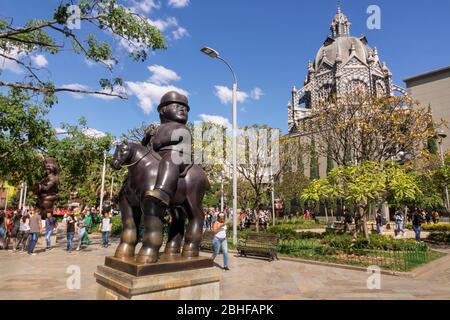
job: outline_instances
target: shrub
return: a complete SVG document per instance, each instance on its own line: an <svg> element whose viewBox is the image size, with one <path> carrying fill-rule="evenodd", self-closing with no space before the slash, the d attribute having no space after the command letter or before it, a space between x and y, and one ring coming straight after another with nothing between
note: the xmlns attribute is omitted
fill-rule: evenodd
<svg viewBox="0 0 450 320"><path fill-rule="evenodd" d="M264 232L268 233L277 234L282 240L295 239L297 234L295 226L289 225L274 225L276 226L271 226Z"/></svg>
<svg viewBox="0 0 450 320"><path fill-rule="evenodd" d="M446 232L450 232L450 224L424 224L423 223L422 228L424 231L435 231Z"/></svg>
<svg viewBox="0 0 450 320"><path fill-rule="evenodd" d="M429 241L442 243L445 244L450 244L450 232L431 232L428 238Z"/></svg>

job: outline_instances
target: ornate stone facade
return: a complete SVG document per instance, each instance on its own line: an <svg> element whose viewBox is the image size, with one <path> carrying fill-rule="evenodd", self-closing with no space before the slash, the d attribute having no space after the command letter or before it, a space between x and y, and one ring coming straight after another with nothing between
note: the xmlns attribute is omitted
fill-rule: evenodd
<svg viewBox="0 0 450 320"><path fill-rule="evenodd" d="M308 72L303 87L299 90L293 87L292 92L292 102L288 106L288 125L290 133L297 133L298 123L309 117L310 110L319 100L326 99L331 95L339 96L358 89L367 90L370 94L379 96L386 95L391 96L398 92L403 95L407 94L406 90L394 84L392 80L392 74L386 64L380 62L377 48L369 48L367 37L353 37L350 33L351 23L339 7L330 27L331 35L327 38L317 54L314 62L308 61Z"/></svg>

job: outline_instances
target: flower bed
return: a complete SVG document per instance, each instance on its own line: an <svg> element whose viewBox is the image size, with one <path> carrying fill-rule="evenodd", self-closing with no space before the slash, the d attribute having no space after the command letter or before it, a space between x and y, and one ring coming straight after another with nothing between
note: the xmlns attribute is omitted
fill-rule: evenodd
<svg viewBox="0 0 450 320"><path fill-rule="evenodd" d="M386 270L401 271L408 271L445 255L438 252L431 251L425 243L414 243L409 241L401 240L397 244L393 244L389 238L381 239L376 239L369 245L366 239L358 239L352 248L351 245L351 238L344 235L334 235L331 237L328 235L321 239L309 239L281 240L280 245L280 254L291 257L295 257L310 260L361 266L366 267L374 265Z"/></svg>

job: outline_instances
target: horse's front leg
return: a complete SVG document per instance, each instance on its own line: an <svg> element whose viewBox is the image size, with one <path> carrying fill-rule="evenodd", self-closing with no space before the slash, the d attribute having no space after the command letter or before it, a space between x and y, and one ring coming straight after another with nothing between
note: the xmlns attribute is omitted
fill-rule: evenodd
<svg viewBox="0 0 450 320"><path fill-rule="evenodd" d="M124 190L121 190L119 197L119 206L121 211L122 219L123 230L121 236L121 241L115 252L115 257L122 259L133 258L135 253L135 248L138 242L136 222L133 209L126 196Z"/></svg>
<svg viewBox="0 0 450 320"><path fill-rule="evenodd" d="M181 250L181 244L184 234L185 221L186 217L186 213L183 207L171 208L170 212L172 219L169 230L169 234L167 243L165 249L165 254L172 255L179 254Z"/></svg>
<svg viewBox="0 0 450 320"><path fill-rule="evenodd" d="M145 228L142 247L139 252L136 259L137 263L154 263L158 261L159 251L163 242L163 219L165 211L168 208L162 202L158 202L151 198L143 196L141 202L141 209L144 214L144 228Z"/></svg>

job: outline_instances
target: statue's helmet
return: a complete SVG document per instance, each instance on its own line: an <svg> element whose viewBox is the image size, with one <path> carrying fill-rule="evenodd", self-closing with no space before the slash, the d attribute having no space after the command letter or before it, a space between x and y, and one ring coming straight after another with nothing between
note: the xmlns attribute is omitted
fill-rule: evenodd
<svg viewBox="0 0 450 320"><path fill-rule="evenodd" d="M167 93L161 98L161 99L160 103L157 109L158 111L165 106L169 105L173 103L177 103L186 106L188 110L189 113L190 109L188 102L188 98L186 96L179 93L175 91L171 91Z"/></svg>

